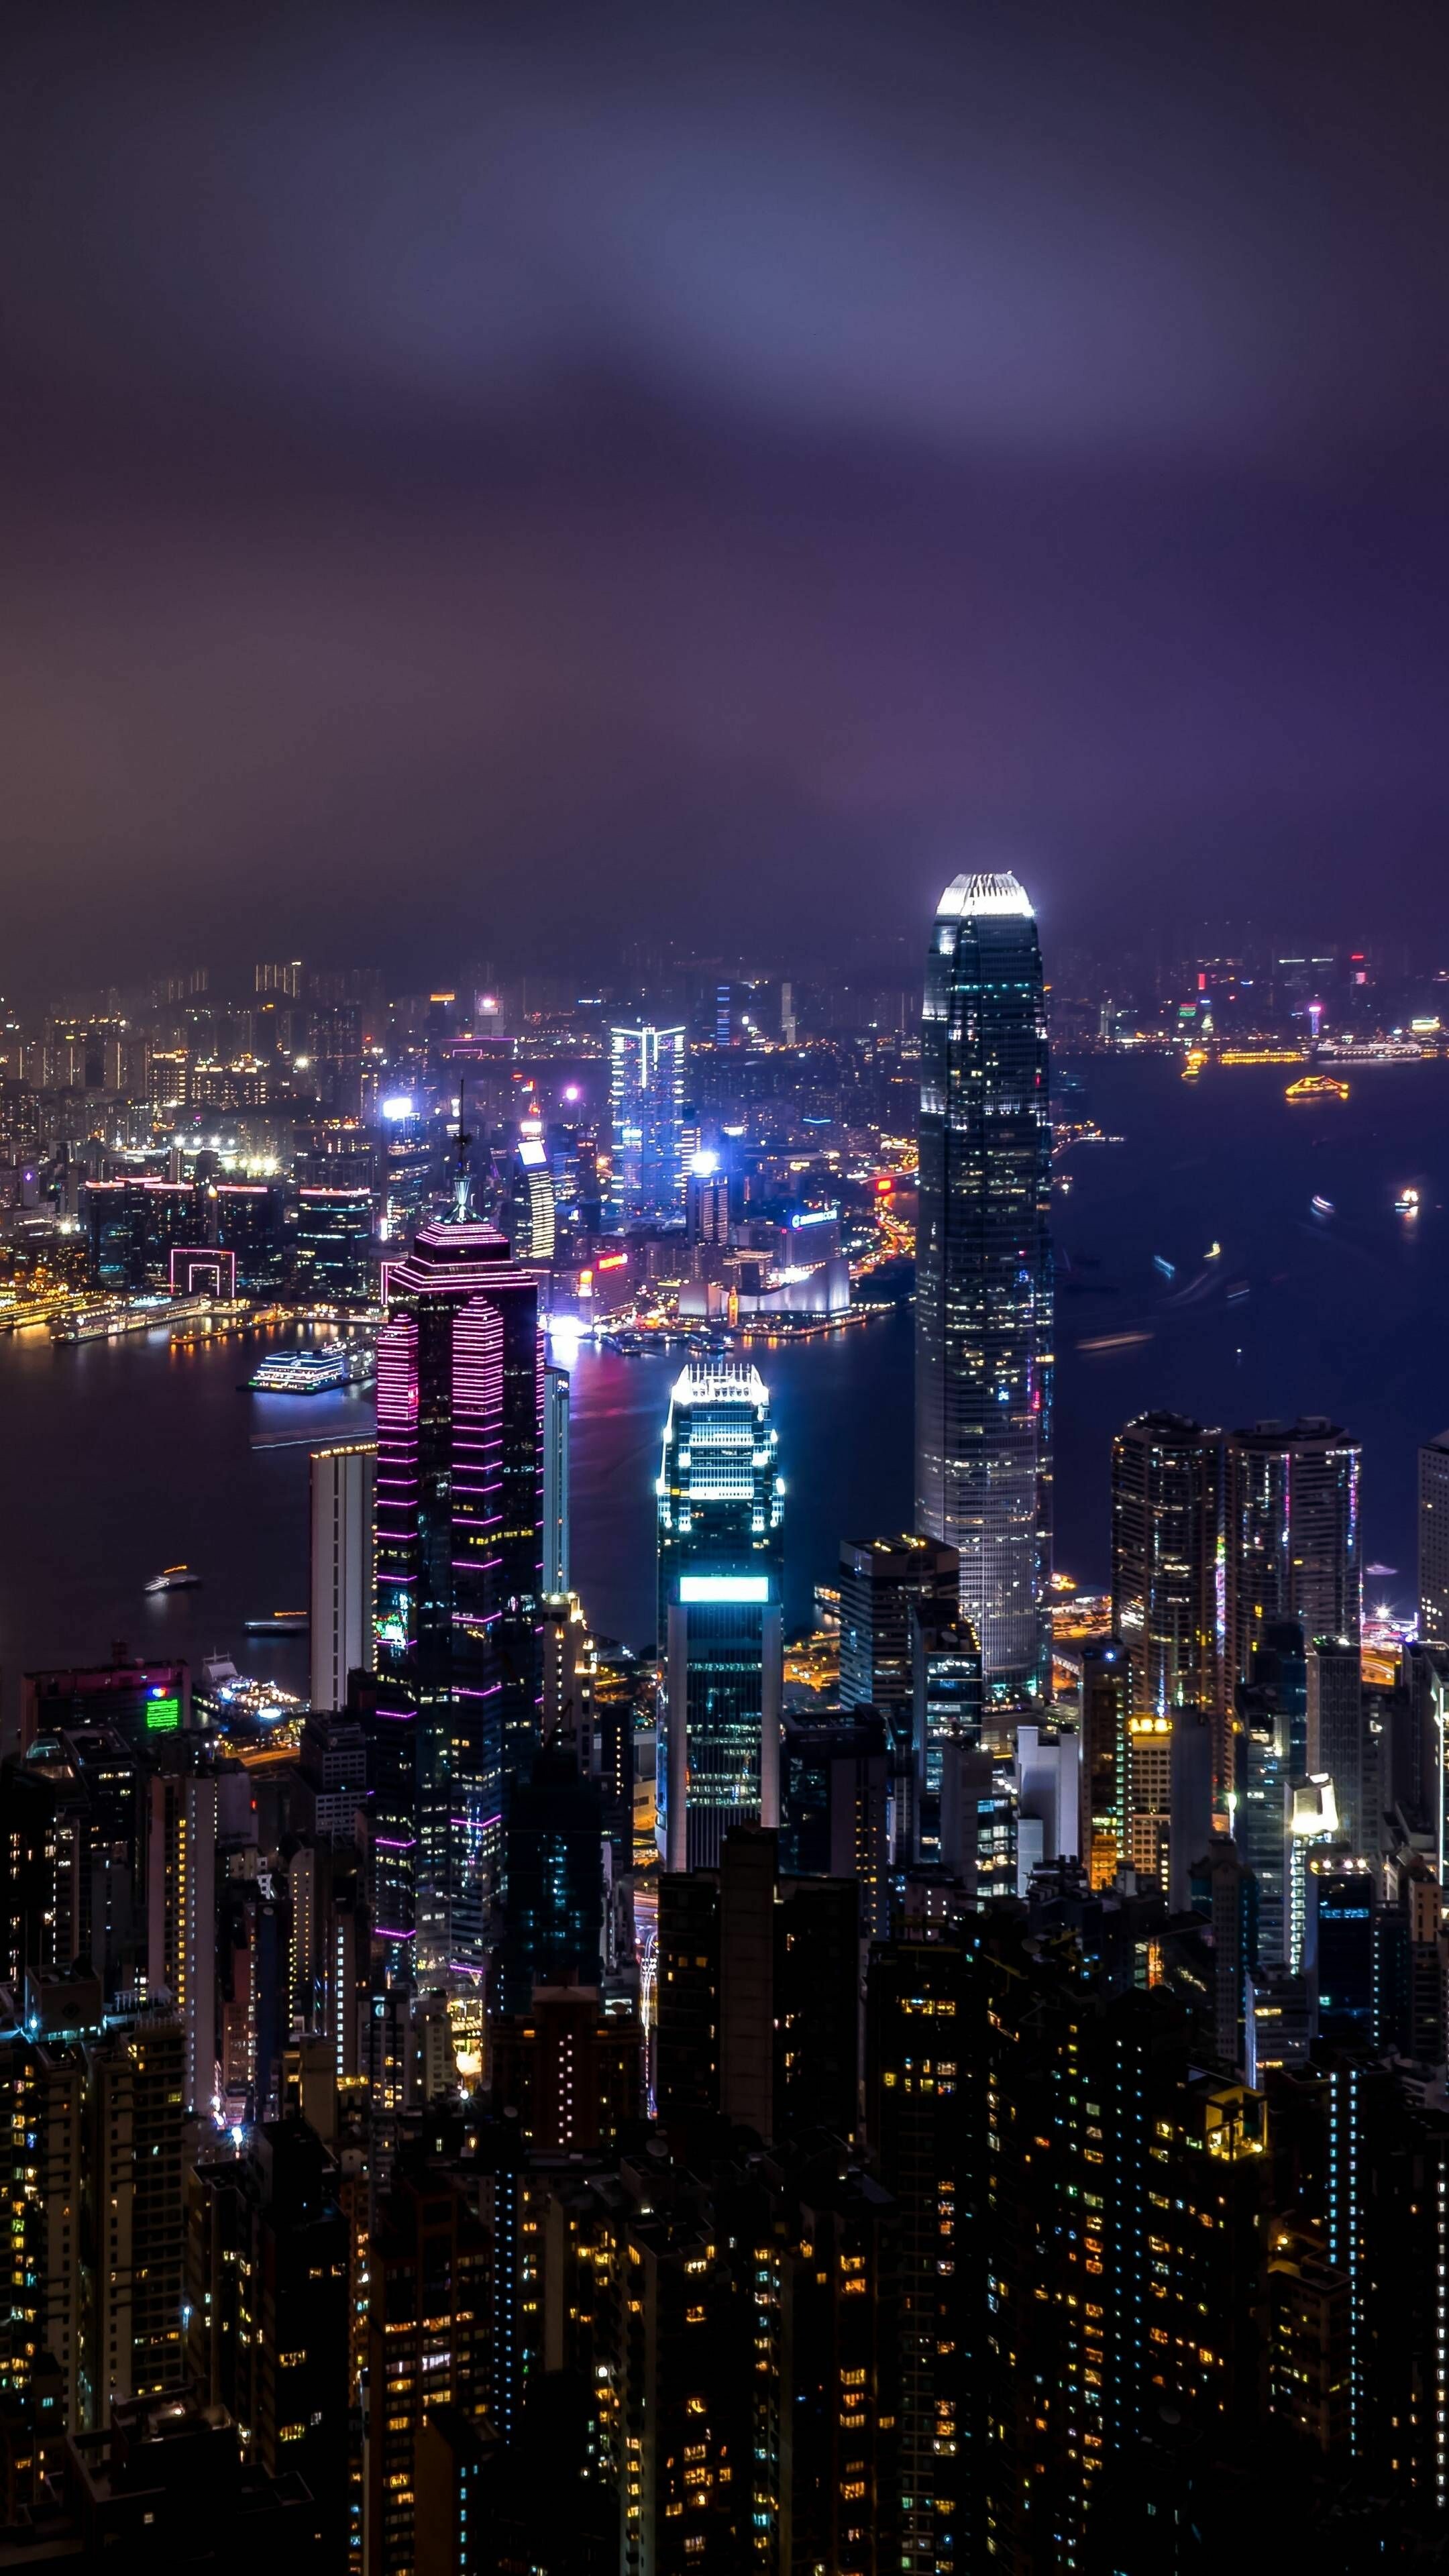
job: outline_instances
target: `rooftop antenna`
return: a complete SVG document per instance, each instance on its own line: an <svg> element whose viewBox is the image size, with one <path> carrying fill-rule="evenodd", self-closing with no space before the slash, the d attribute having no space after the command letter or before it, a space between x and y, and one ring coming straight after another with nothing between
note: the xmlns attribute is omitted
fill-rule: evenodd
<svg viewBox="0 0 1449 2576"><path fill-rule="evenodd" d="M455 1220L461 1223L467 1221L471 1184L467 1161L467 1151L473 1139L464 1124L466 1072L461 1065L459 1071L459 1089L455 1194Z"/></svg>

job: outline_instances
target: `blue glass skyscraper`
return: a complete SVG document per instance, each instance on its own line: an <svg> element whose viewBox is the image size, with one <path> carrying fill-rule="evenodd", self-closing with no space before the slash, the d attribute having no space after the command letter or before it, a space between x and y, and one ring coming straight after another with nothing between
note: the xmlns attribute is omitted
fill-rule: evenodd
<svg viewBox="0 0 1449 2576"><path fill-rule="evenodd" d="M688 1365L673 1387L658 1483L661 1727L657 1774L662 1848L671 1871L718 1866L724 1835L733 1825L778 1823L778 1775L783 1653L781 1581L783 1494L766 1388L752 1364L713 1359Z"/></svg>
<svg viewBox="0 0 1449 2576"><path fill-rule="evenodd" d="M942 894L931 938L924 1000L917 1261L916 1523L919 1530L959 1550L962 1604L979 1641L988 1693L1007 1700L1045 1697L1050 1677L1052 1294L1048 1057L1041 955L1031 904L1014 875L960 875Z"/></svg>

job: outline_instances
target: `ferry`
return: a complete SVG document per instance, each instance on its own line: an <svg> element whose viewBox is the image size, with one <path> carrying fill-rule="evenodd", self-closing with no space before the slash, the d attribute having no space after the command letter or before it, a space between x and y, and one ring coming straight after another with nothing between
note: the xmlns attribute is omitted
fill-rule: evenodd
<svg viewBox="0 0 1449 2576"><path fill-rule="evenodd" d="M1416 1187L1406 1186L1396 1198L1394 1204L1396 1213L1406 1216L1412 1216L1418 1213L1420 1205L1420 1194Z"/></svg>
<svg viewBox="0 0 1449 2576"><path fill-rule="evenodd" d="M1350 1087L1347 1082L1325 1074L1315 1073L1304 1076L1287 1086L1284 1097L1289 1104L1298 1105L1330 1100L1348 1100Z"/></svg>
<svg viewBox="0 0 1449 2576"><path fill-rule="evenodd" d="M58 1343L76 1343L150 1330L208 1314L212 1300L201 1293L172 1298L164 1295L133 1300L113 1299L53 1316L50 1323L51 1338Z"/></svg>
<svg viewBox="0 0 1449 2576"><path fill-rule="evenodd" d="M158 1595L199 1587L202 1579L184 1563L169 1567L145 1583L144 1590L149 1595Z"/></svg>
<svg viewBox="0 0 1449 2576"><path fill-rule="evenodd" d="M244 1623L246 1635L254 1637L276 1637L307 1634L309 1630L309 1613L304 1610L277 1611L267 1617L247 1619Z"/></svg>
<svg viewBox="0 0 1449 2576"><path fill-rule="evenodd" d="M1326 1197L1316 1193L1311 1200L1312 1211L1320 1215L1328 1215L1334 1213L1334 1203Z"/></svg>
<svg viewBox="0 0 1449 2576"><path fill-rule="evenodd" d="M336 1391L354 1382L351 1354L345 1346L320 1349L302 1349L273 1353L264 1358L247 1384L250 1390L302 1395Z"/></svg>

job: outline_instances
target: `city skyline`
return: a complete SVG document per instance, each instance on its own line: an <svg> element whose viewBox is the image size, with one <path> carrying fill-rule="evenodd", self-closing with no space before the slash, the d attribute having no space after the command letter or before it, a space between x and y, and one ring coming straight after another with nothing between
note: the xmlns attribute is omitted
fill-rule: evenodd
<svg viewBox="0 0 1449 2576"><path fill-rule="evenodd" d="M1449 2566L1449 808L1445 774L1449 31L1429 11L869 8L859 0L228 12L18 5L0 82L6 383L0 449L0 2567L260 2566L283 2576L1195 2576L1298 2556L1326 2576Z"/></svg>

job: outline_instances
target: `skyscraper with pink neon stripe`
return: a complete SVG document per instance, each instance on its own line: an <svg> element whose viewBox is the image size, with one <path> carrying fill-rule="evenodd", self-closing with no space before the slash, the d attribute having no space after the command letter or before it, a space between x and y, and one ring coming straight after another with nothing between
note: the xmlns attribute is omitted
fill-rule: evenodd
<svg viewBox="0 0 1449 2576"><path fill-rule="evenodd" d="M423 1227L408 1258L391 1271L377 1358L377 1734L375 1927L389 1969L395 1976L438 1984L481 1971L500 1885L508 1782L536 1746L541 1685L540 1640L543 1364L535 1276L513 1267L506 1239L486 1224L466 1222Z"/></svg>

